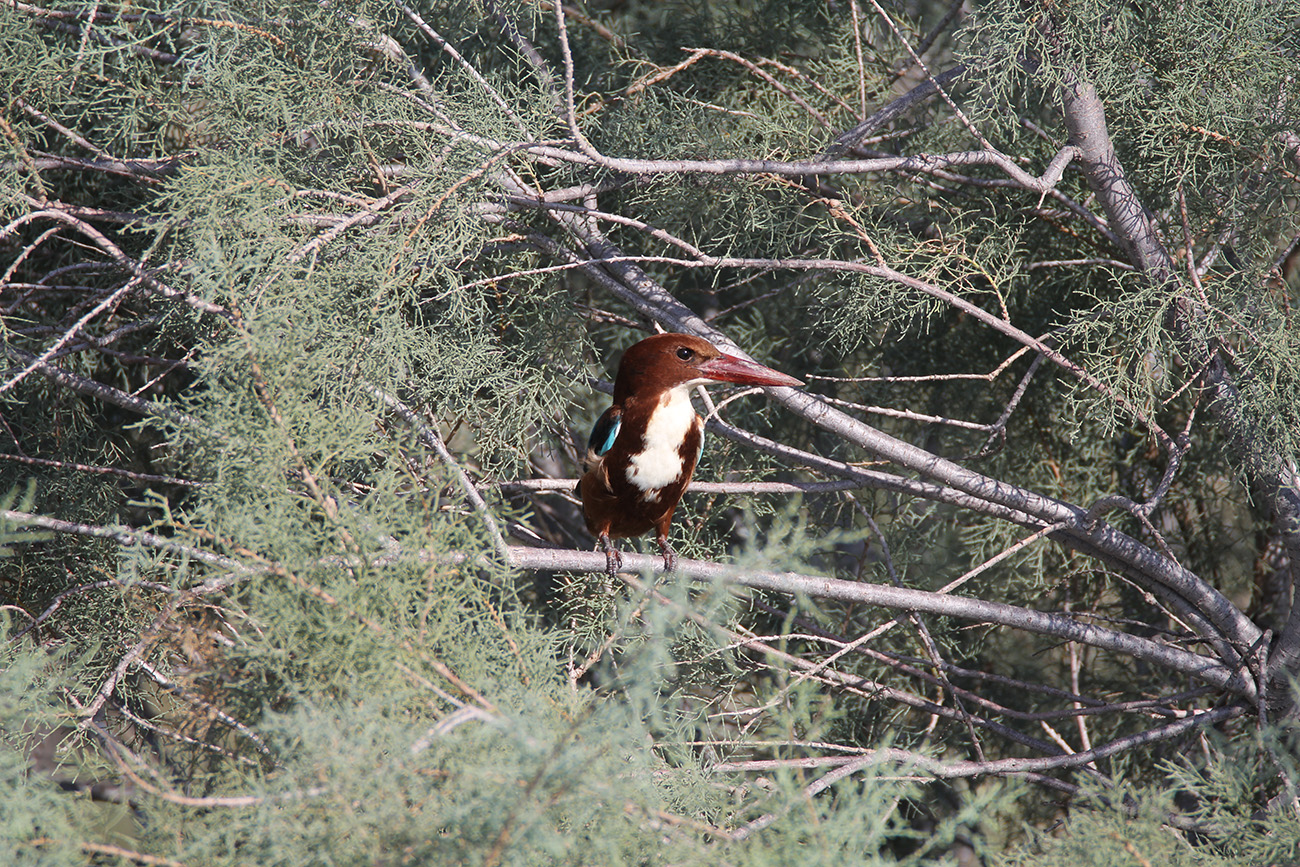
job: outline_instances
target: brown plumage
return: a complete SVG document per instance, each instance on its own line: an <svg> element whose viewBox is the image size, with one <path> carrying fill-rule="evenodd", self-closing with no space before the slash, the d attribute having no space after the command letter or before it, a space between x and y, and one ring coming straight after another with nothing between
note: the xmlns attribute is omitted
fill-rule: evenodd
<svg viewBox="0 0 1300 867"><path fill-rule="evenodd" d="M748 360L725 354L701 338L683 334L662 334L640 341L625 351L616 379L612 405L597 421L589 442L585 472L577 486L588 528L599 540L607 555L607 567L612 576L622 560L611 538L640 536L654 529L667 571L675 566L675 556L668 539L673 513L695 470L703 443L703 423L690 404L690 389L710 381L769 386L801 385L798 380Z"/></svg>

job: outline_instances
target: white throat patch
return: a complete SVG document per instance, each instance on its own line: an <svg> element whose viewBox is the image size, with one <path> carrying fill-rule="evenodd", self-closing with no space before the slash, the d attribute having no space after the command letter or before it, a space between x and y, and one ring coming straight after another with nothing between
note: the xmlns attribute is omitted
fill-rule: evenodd
<svg viewBox="0 0 1300 867"><path fill-rule="evenodd" d="M696 382L681 384L670 390L651 414L641 450L631 456L627 472L628 481L645 493L645 499L653 501L658 497L658 490L679 480L683 469L680 447L695 421L696 415L690 399L689 390Z"/></svg>

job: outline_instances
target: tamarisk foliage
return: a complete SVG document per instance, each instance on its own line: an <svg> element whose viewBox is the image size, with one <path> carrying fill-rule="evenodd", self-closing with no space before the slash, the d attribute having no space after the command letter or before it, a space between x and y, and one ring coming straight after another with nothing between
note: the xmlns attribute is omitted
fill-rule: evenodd
<svg viewBox="0 0 1300 867"><path fill-rule="evenodd" d="M630 2L481 0L419 3L6 4L0 11L0 326L5 360L0 378L0 849L8 863L269 864L1279 864L1300 862L1296 752L1300 555L1300 346L1291 313L1300 284L1300 11L1257 2ZM701 393L710 441L675 528L679 570L664 576L654 555L630 553L611 587L572 496L587 428L602 409L619 351L657 328L692 333L802 378L806 389Z"/></svg>

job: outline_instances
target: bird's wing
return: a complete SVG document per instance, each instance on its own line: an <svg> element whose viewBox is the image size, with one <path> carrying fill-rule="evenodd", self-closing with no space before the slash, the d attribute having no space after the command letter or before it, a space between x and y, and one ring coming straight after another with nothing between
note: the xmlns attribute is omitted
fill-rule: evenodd
<svg viewBox="0 0 1300 867"><path fill-rule="evenodd" d="M593 461L608 452L613 445L618 435L622 421L622 408L617 406L611 406L598 419L592 429L588 443L588 460Z"/></svg>
<svg viewBox="0 0 1300 867"><path fill-rule="evenodd" d="M589 477L595 479L599 487L607 494L612 494L612 489L609 483L608 470L603 456L609 452L618 436L622 420L622 409L617 406L611 406L598 418L590 434L584 461L586 473L575 488L575 494L587 501L582 489L584 480ZM594 489L587 494L595 496Z"/></svg>

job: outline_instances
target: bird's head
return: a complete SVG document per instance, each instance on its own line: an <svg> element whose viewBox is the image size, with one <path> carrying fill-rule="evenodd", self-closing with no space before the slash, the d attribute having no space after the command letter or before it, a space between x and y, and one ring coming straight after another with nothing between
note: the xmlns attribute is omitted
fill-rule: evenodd
<svg viewBox="0 0 1300 867"><path fill-rule="evenodd" d="M646 338L627 349L621 361L615 385L614 402L621 403L633 393L644 391L658 393L682 386L688 387L713 381L762 386L802 386L801 381L755 362L726 354L704 339L692 335L669 333Z"/></svg>

